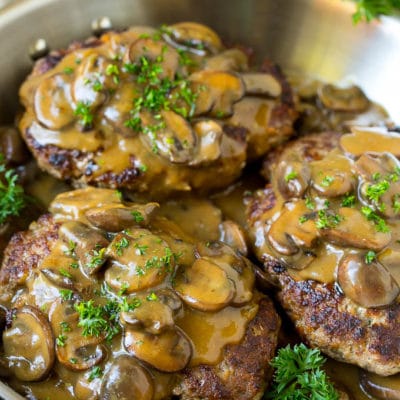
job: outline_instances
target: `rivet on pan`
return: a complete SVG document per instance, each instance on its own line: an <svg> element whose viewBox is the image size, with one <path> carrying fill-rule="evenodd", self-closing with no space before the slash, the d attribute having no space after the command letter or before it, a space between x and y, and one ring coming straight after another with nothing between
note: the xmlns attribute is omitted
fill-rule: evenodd
<svg viewBox="0 0 400 400"><path fill-rule="evenodd" d="M107 31L111 29L112 29L112 23L109 17L100 17L98 18L93 20L91 24L91 28L94 35L98 36Z"/></svg>
<svg viewBox="0 0 400 400"><path fill-rule="evenodd" d="M36 60L47 55L49 52L49 48L47 43L45 39L41 38L40 38L30 45L29 50L29 55L31 59L35 61Z"/></svg>

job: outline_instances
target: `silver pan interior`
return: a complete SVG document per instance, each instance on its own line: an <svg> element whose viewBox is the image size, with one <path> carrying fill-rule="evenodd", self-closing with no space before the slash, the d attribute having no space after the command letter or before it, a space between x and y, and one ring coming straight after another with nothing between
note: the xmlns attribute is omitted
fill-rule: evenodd
<svg viewBox="0 0 400 400"><path fill-rule="evenodd" d="M17 94L19 85L32 64L27 53L29 46L38 38L45 38L52 49L67 45L73 38L84 38L91 34L91 21L101 16L108 16L116 27L124 27L135 24L145 24L156 25L184 20L198 21L210 25L224 38L253 47L259 57L266 56L277 62L286 68L298 70L331 81L347 81L361 85L369 97L383 104L396 122L400 124L400 18L382 18L381 22L354 26L350 17L355 7L350 1L337 0L114 0L0 0L0 116L0 122L9 122L13 120L18 104ZM8 400L21 399L7 388L0 384L0 396Z"/></svg>

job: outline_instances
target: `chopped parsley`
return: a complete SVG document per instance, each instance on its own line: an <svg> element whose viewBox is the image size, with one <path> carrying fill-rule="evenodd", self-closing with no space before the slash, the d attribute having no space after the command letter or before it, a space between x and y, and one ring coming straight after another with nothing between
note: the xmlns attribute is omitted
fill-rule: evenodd
<svg viewBox="0 0 400 400"><path fill-rule="evenodd" d="M72 300L74 294L72 290L66 289L60 289L60 295L62 299L62 300L67 301Z"/></svg>
<svg viewBox="0 0 400 400"><path fill-rule="evenodd" d="M112 76L113 80L115 84L119 84L120 80L119 75L120 75L120 71L117 65L115 64L111 64L107 65L105 72L107 76Z"/></svg>
<svg viewBox="0 0 400 400"><path fill-rule="evenodd" d="M308 209L313 210L315 207L315 203L310 197L306 197L305 200L305 204Z"/></svg>
<svg viewBox="0 0 400 400"><path fill-rule="evenodd" d="M375 261L377 256L375 252L371 250L369 251L365 254L365 261L367 264L371 264L374 260Z"/></svg>
<svg viewBox="0 0 400 400"><path fill-rule="evenodd" d="M315 222L317 228L320 229L327 229L336 227L342 220L344 218L339 215L327 210L319 210L317 214L317 218Z"/></svg>
<svg viewBox="0 0 400 400"><path fill-rule="evenodd" d="M68 249L63 253L67 256L71 257L75 257L76 243L71 240L69 240L68 245Z"/></svg>
<svg viewBox="0 0 400 400"><path fill-rule="evenodd" d="M140 211L134 210L136 211L132 211L131 214L133 217L135 222L138 223L143 222L144 220L144 218Z"/></svg>
<svg viewBox="0 0 400 400"><path fill-rule="evenodd" d="M157 293L151 292L146 298L147 301L158 301L159 298L158 297L156 294Z"/></svg>
<svg viewBox="0 0 400 400"><path fill-rule="evenodd" d="M279 350L277 356L272 360L271 365L275 368L274 379L271 389L265 396L266 399L283 400L301 400L305 399L318 400L339 400L339 395L330 381L322 367L325 362L325 358L321 354L319 350L307 348L304 344L296 345L291 348L289 345Z"/></svg>
<svg viewBox="0 0 400 400"><path fill-rule="evenodd" d="M390 231L384 219L377 215L370 207L365 206L361 208L361 210L362 214L368 219L366 220L373 222L378 232L386 233Z"/></svg>
<svg viewBox="0 0 400 400"><path fill-rule="evenodd" d="M376 203L379 203L381 197L389 190L390 186L389 182L385 179L377 183L368 185L368 186L366 190L366 197L370 200Z"/></svg>
<svg viewBox="0 0 400 400"><path fill-rule="evenodd" d="M309 220L309 217L305 215L304 215L300 217L299 218L299 223L302 224Z"/></svg>
<svg viewBox="0 0 400 400"><path fill-rule="evenodd" d="M293 171L289 173L285 176L285 181L288 182L297 178L298 177L298 173L295 171Z"/></svg>
<svg viewBox="0 0 400 400"><path fill-rule="evenodd" d="M400 211L400 194L395 194L393 198L393 202L392 205L394 211L397 215Z"/></svg>
<svg viewBox="0 0 400 400"><path fill-rule="evenodd" d="M321 182L321 185L325 187L329 187L333 182L334 181L334 177L328 175L324 177Z"/></svg>
<svg viewBox="0 0 400 400"><path fill-rule="evenodd" d="M94 117L92 113L90 108L90 104L85 102L80 101L77 104L74 114L80 118L79 122L81 123L84 128L90 128L92 125Z"/></svg>
<svg viewBox="0 0 400 400"><path fill-rule="evenodd" d="M70 332L71 330L71 329L68 323L64 321L60 323L60 325L62 332Z"/></svg>
<svg viewBox="0 0 400 400"><path fill-rule="evenodd" d="M72 275L66 270L62 268L59 271L61 275L67 278L72 278Z"/></svg>
<svg viewBox="0 0 400 400"><path fill-rule="evenodd" d="M18 216L20 212L26 205L27 198L21 185L18 184L18 176L14 169L6 169L6 166L4 162L4 156L0 153L0 174L4 174L0 179L0 225L6 221L8 217L14 216Z"/></svg>
<svg viewBox="0 0 400 400"><path fill-rule="evenodd" d="M351 194L347 195L342 199L341 206L344 207L353 207L355 205L356 199L355 195L349 195Z"/></svg>
<svg viewBox="0 0 400 400"><path fill-rule="evenodd" d="M97 378L101 378L103 374L103 371L100 366L96 366L92 368L88 377L88 381L90 382Z"/></svg>
<svg viewBox="0 0 400 400"><path fill-rule="evenodd" d="M137 253L140 255L145 255L148 248L148 246L146 245L140 245L139 243L135 243L134 247L137 249Z"/></svg>
<svg viewBox="0 0 400 400"><path fill-rule="evenodd" d="M65 67L63 71L65 74L69 75L73 74L74 70L72 67Z"/></svg>
<svg viewBox="0 0 400 400"><path fill-rule="evenodd" d="M104 262L105 258L105 254L106 248L98 247L100 248L95 248L92 252L92 254L90 260L86 263L86 267L91 268L95 268L101 266Z"/></svg>
<svg viewBox="0 0 400 400"><path fill-rule="evenodd" d="M122 256L123 252L123 250L127 248L128 247L130 242L129 241L124 235L120 240L114 243L114 247L118 256Z"/></svg>
<svg viewBox="0 0 400 400"><path fill-rule="evenodd" d="M61 334L56 338L56 342L57 346L62 347L64 347L66 343L67 338L68 337L62 334Z"/></svg>

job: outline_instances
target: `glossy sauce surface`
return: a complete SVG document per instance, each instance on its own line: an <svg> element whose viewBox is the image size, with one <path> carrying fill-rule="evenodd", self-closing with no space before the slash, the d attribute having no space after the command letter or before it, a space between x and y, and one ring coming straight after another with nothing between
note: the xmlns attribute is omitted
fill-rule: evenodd
<svg viewBox="0 0 400 400"><path fill-rule="evenodd" d="M134 310L136 318L164 318L167 314L141 315L137 314L143 307L167 310L161 301L164 292L173 291L174 285L170 280L171 272L166 271L165 276L156 274L154 283L140 291L131 288L123 282L132 278L126 274L125 257L138 268L143 258L161 259L167 246L172 255L180 254L170 263L181 270L191 267L197 251L204 255L210 251L214 253L214 259L218 262L218 248L207 248L195 250L199 241L210 235L214 240L219 238L219 224L222 219L220 211L207 200L191 199L195 206L184 211L175 205L167 204L159 215L143 222L147 227L139 227L134 222L124 235L129 242L136 241L138 247L128 246L116 251L116 244L125 243L115 240L122 234L109 232L103 237L108 248L112 255L113 262L121 266L120 278L123 286L107 278L107 273L114 268L112 263L107 265L104 273L100 270L93 271L82 263L84 259L93 264L94 256L99 255L99 248L88 248L82 253L79 240L69 236L69 231L76 235L86 232L83 241L88 246L87 238L100 232L89 225L87 210L122 207L121 199L114 190L87 189L61 194L52 202L51 207L55 220L60 224L59 239L51 246L51 251L30 274L24 283L24 289L6 307L19 309L27 305L31 305L53 321L58 312L56 308L68 305L68 300L59 301L65 291L71 289L71 293L76 293L78 303L86 299L92 299L94 304L105 305L112 298L126 298L128 302L138 296L141 300L141 306ZM39 383L19 382L10 377L8 381L13 387L25 393L31 393L39 399L56 396L61 399L97 399L100 391L102 378L122 356L127 355L132 358L132 345L136 347L139 360L146 355L140 355L147 346L146 341L149 334L129 323L122 323L124 335L118 334L109 342L89 336L85 338L79 328L75 328L73 320L67 320L71 329L65 332L53 327L56 339L61 333L66 335L65 348L58 347L58 352L68 349L68 341L75 340L75 331L83 342L94 346L98 343L107 347L108 356L95 365L101 368L102 376L89 378L93 368L84 368L82 372L70 370L75 366L66 366L59 352L49 379ZM191 348L189 366L204 364L213 365L221 361L223 348L228 344L239 343L249 322L257 314L259 294L233 307L228 304L212 312L199 310L188 305L184 300L174 300L177 313L174 317L176 329L180 329ZM161 399L169 396L177 381L177 375L158 371L151 366L152 360L140 366L150 376L155 399ZM195 215L202 216L194 230L191 224L183 225L182 229L162 216L163 212L173 217L176 211L179 220L183 212L195 221ZM221 255L224 261L242 262L232 254ZM143 278L133 275L133 281L144 282L151 270L145 270ZM130 333L140 341L145 341L141 350L140 344L127 341ZM155 243L151 244L149 229L153 232ZM196 238L196 228L201 232L201 238ZM129 321L131 317L129 311L123 318ZM71 241L76 243L72 256ZM239 289L241 279L249 279L244 276L236 283ZM191 202L186 199L180 203L187 205ZM143 217L148 218L141 207ZM154 249L160 245L160 253ZM203 215L204 210L211 211ZM204 232L203 227L209 228Z"/></svg>

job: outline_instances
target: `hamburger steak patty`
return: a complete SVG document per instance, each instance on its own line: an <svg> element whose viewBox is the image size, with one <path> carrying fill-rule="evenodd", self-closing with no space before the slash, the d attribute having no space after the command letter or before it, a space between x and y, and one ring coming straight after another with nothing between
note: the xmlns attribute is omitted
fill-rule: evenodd
<svg viewBox="0 0 400 400"><path fill-rule="evenodd" d="M97 39L90 39L85 42L75 42L66 50L59 50L36 62L32 72L20 88L20 98L25 110L19 122L19 128L28 146L43 169L60 179L72 181L76 187L88 185L101 187L122 188L162 195L193 190L205 192L226 186L237 178L247 161L260 157L273 147L287 140L293 133L293 122L297 117L292 90L277 66L266 60L258 71L250 71L248 55L239 48L227 49L212 29L193 23L183 23L170 26L163 32L147 27L136 27L123 32L109 32ZM181 43L173 41L183 32L194 34L204 48L191 47L191 38L186 38L183 52ZM216 174L220 179L209 179L210 174Z"/></svg>
<svg viewBox="0 0 400 400"><path fill-rule="evenodd" d="M244 337L239 344L227 345L223 351L222 359L215 365L200 365L191 368L187 367L176 375L176 384L173 393L183 399L211 399L219 400L238 399L242 400L260 399L267 386L272 374L269 363L274 356L280 327L280 319L276 312L272 303L267 297L259 295L260 299L257 312L246 328ZM21 285L51 251L59 236L58 232L60 224L55 222L52 215L47 214L40 217L37 222L33 223L28 231L21 232L14 235L6 249L3 263L0 272L0 280L2 285L1 294L3 301L8 297L12 296L17 286ZM15 303L16 307L23 306L24 300L21 296L21 304Z"/></svg>
<svg viewBox="0 0 400 400"><path fill-rule="evenodd" d="M276 297L292 320L300 336L313 347L318 347L326 354L340 361L352 363L380 375L391 375L400 372L400 305L398 296L392 303L381 307L365 307L350 299L335 280L327 282L301 277L303 272L299 266L297 270L291 269L292 265L279 259L265 244L268 240L265 231L268 221L268 213L276 207L279 201L277 187L274 179L271 184L249 196L246 200L247 223L257 257L263 263L265 271L276 285ZM339 135L328 133L323 133L303 137L289 144L285 150L269 155L264 167L265 174L270 177L280 160L284 160L293 151L308 161L320 160L339 143ZM336 226L340 227L340 220Z"/></svg>

